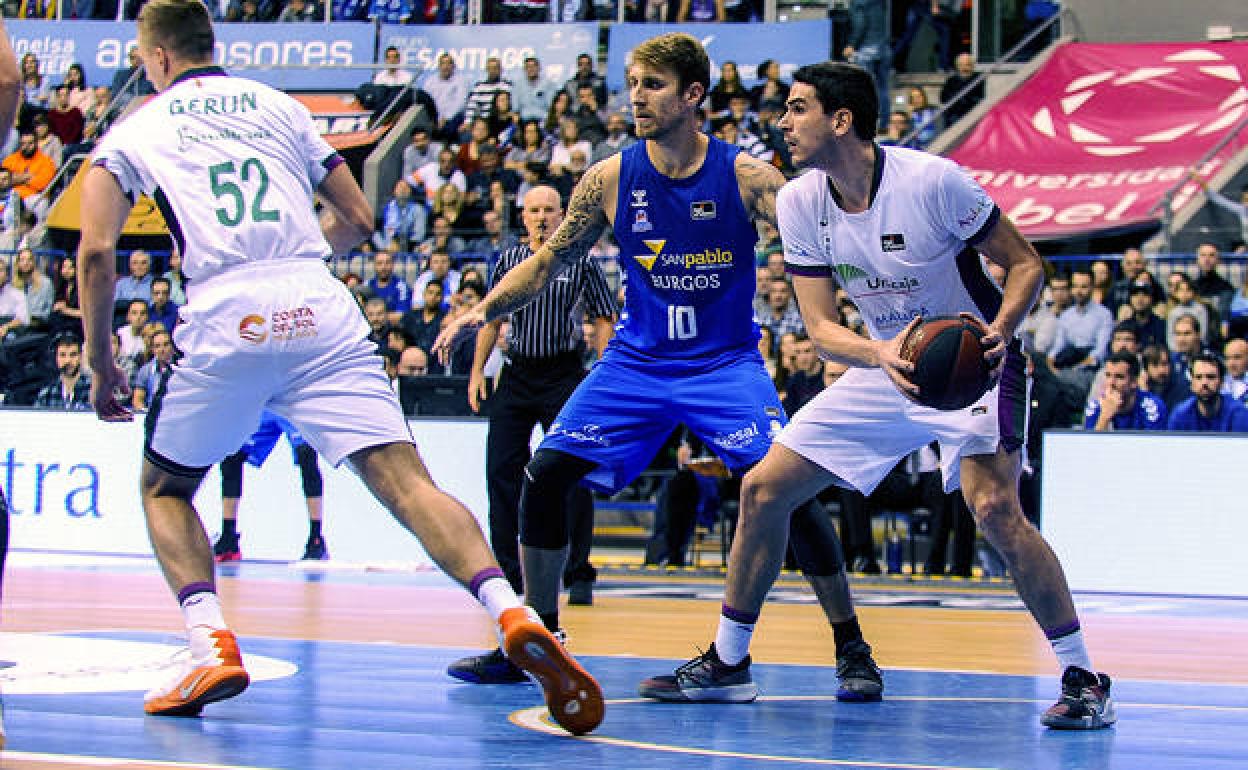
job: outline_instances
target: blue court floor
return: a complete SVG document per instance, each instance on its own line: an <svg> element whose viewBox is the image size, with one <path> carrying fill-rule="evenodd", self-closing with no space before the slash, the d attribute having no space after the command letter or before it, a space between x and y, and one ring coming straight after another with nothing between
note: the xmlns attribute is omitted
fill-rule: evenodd
<svg viewBox="0 0 1248 770"><path fill-rule="evenodd" d="M1114 686L1121 721L1116 728L1086 734L1043 730L1037 716L1055 698L1054 678L888 670L886 701L876 704L837 704L833 669L793 665L755 665L755 676L765 697L750 705L679 705L642 702L634 696L638 680L668 670L678 661L580 657L600 679L610 700L605 721L593 735L576 740L547 723L537 688L530 685L476 686L454 682L444 675L445 665L468 650L411 646L243 638L245 654L257 657L261 680L236 699L209 706L201 719L144 717L140 692L132 690L35 694L19 684L33 675L0 670L10 748L0 755L0 763L81 760L82 766L103 766L116 759L177 763L170 766L374 770L397 768L721 768L768 767L1094 769L1236 770L1248 767L1248 687L1121 681ZM138 645L160 658L180 642L172 636L149 633L48 634L38 642L47 650L59 644L84 645L107 656L111 645ZM87 669L54 673L65 678L124 679L144 656L103 658Z"/></svg>

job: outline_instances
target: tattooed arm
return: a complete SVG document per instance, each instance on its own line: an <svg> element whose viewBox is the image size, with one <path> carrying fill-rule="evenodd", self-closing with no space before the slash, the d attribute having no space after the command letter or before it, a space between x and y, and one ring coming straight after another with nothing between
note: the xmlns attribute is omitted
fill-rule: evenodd
<svg viewBox="0 0 1248 770"><path fill-rule="evenodd" d="M776 194L787 181L781 172L770 164L742 152L737 155L735 169L742 200L747 210L756 223L761 220L777 228L776 209Z"/></svg>
<svg viewBox="0 0 1248 770"><path fill-rule="evenodd" d="M586 256L612 215L619 170L618 154L592 166L573 190L565 216L554 234L533 254L511 270L481 302L480 307L486 321L491 321L524 306L566 267Z"/></svg>

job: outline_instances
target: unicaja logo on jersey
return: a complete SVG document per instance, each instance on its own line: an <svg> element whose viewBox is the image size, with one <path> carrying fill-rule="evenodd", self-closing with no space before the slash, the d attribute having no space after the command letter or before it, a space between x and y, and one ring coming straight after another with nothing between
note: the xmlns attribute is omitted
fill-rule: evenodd
<svg viewBox="0 0 1248 770"><path fill-rule="evenodd" d="M238 331L240 338L247 342L254 344L261 344L266 340L267 336L264 318L258 315L251 314L246 316L240 321Z"/></svg>
<svg viewBox="0 0 1248 770"><path fill-rule="evenodd" d="M845 263L833 264L833 269L843 285L847 285L855 279L863 278L867 278L867 273L860 268L854 265Z"/></svg>

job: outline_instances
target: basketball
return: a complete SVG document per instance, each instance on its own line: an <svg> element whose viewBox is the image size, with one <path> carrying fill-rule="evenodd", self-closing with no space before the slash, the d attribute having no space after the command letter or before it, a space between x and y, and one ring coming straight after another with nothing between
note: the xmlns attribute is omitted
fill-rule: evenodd
<svg viewBox="0 0 1248 770"><path fill-rule="evenodd" d="M957 316L940 316L926 319L912 329L910 333L902 342L900 355L915 366L908 379L919 387L918 395L911 398L924 405L946 411L962 409L976 402L992 385L991 368L985 360L981 338L987 330L979 319Z"/></svg>

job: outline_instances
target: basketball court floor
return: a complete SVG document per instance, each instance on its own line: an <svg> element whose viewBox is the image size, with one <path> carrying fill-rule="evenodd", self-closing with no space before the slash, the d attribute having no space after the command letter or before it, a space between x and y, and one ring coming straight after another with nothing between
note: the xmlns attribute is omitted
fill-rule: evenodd
<svg viewBox="0 0 1248 770"><path fill-rule="evenodd" d="M391 768L686 768L817 767L943 770L966 768L1054 769L1154 768L1215 770L1248 767L1248 601L1083 595L1077 598L1096 663L1112 675L1120 722L1113 730L1062 733L1042 729L1037 716L1057 696L1056 663L1007 584L856 580L862 624L886 673L886 699L878 704L838 704L831 638L811 594L793 577L784 577L764 612L754 650L761 700L749 705L686 705L646 703L636 698L636 682L689 658L713 638L721 580L618 570L599 580L594 606L564 610L571 648L602 683L609 700L605 723L592 735L573 739L551 725L533 685L472 686L448 679L444 667L458 657L495 644L485 612L440 574L421 570L377 572L341 565L242 564L223 569L219 589L255 681L242 696L207 707L199 719L145 717L141 692L163 678L179 647L180 618L152 560L13 554L5 589L0 657L15 664L0 671L8 739L0 768L261 768L379 770Z"/></svg>

